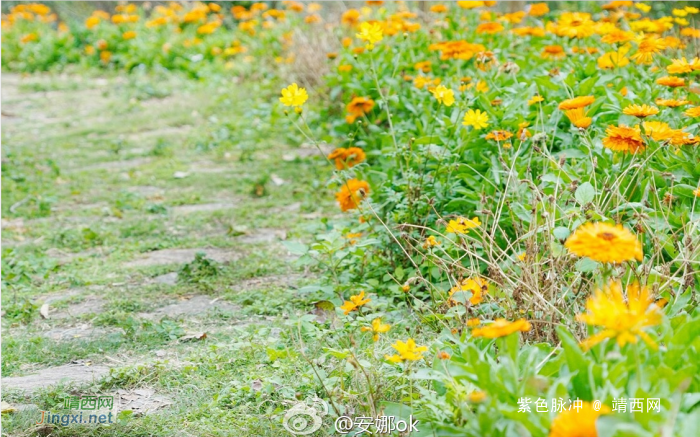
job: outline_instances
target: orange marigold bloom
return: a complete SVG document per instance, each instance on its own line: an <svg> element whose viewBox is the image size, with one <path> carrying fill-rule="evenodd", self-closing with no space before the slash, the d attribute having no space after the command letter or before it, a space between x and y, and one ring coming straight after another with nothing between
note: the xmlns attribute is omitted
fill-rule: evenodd
<svg viewBox="0 0 700 437"><path fill-rule="evenodd" d="M550 11L548 5L545 3L538 3L534 4L530 4L528 14L531 16L542 16L549 12Z"/></svg>
<svg viewBox="0 0 700 437"><path fill-rule="evenodd" d="M549 437L598 437L596 426L596 422L599 416L603 414L607 414L611 412L610 408L603 404L599 410L595 410L590 402L583 401L580 408L563 409L552 421Z"/></svg>
<svg viewBox="0 0 700 437"><path fill-rule="evenodd" d="M592 117L587 117L584 108L578 108L565 111L565 114L572 124L577 127L581 129L586 129L591 125L592 121Z"/></svg>
<svg viewBox="0 0 700 437"><path fill-rule="evenodd" d="M658 114L659 111L658 108L644 104L642 105L630 105L623 109L623 114L628 115L634 116L640 118L644 118L649 116Z"/></svg>
<svg viewBox="0 0 700 437"><path fill-rule="evenodd" d="M566 56L566 54L562 46L558 45L551 45L545 46L540 56L544 59L549 59L551 58L558 59L562 58Z"/></svg>
<svg viewBox="0 0 700 437"><path fill-rule="evenodd" d="M351 147L349 148L338 148L328 155L328 160L334 160L336 168L339 170L346 168L350 168L364 161L366 158L365 152L359 147Z"/></svg>
<svg viewBox="0 0 700 437"><path fill-rule="evenodd" d="M670 128L668 124L664 122L654 121L646 121L642 123L644 130L645 134L651 138L656 141L663 141L672 138L674 134L674 130Z"/></svg>
<svg viewBox="0 0 700 437"><path fill-rule="evenodd" d="M635 235L620 224L615 225L599 222L590 222L579 226L571 236L565 241L565 247L573 254L580 257L587 257L602 263L620 263L635 259L639 261L643 260L642 246Z"/></svg>
<svg viewBox="0 0 700 437"><path fill-rule="evenodd" d="M645 145L642 139L639 127L631 128L624 125L617 126L610 125L606 130L607 135L602 141L604 146L614 151L620 151L630 153L634 153L644 150Z"/></svg>
<svg viewBox="0 0 700 437"><path fill-rule="evenodd" d="M494 130L485 136L485 139L490 140L494 140L498 142L504 141L507 140L513 136L513 134L507 131L503 130Z"/></svg>
<svg viewBox="0 0 700 437"><path fill-rule="evenodd" d="M689 117L700 117L700 106L696 107L694 107L690 108L685 111L684 112L685 115Z"/></svg>
<svg viewBox="0 0 700 437"><path fill-rule="evenodd" d="M685 85L685 79L679 77L673 76L666 76L668 77L663 77L656 80L656 83L660 85L671 87L680 87Z"/></svg>
<svg viewBox="0 0 700 437"><path fill-rule="evenodd" d="M660 98L655 101L655 103L660 106L672 107L676 107L684 105L691 103L687 100L667 99L660 99Z"/></svg>
<svg viewBox="0 0 700 437"><path fill-rule="evenodd" d="M360 14L359 10L353 9L349 9L343 13L341 17L341 21L342 23L347 25L354 26L359 22Z"/></svg>
<svg viewBox="0 0 700 437"><path fill-rule="evenodd" d="M560 110L568 110L582 108L591 104L596 100L593 96L580 96L560 102L559 107Z"/></svg>
<svg viewBox="0 0 700 437"><path fill-rule="evenodd" d="M450 305L456 305L459 301L453 298L456 292L471 292L471 296L468 301L473 305L477 305L483 301L483 295L488 291L489 283L485 279L478 277L465 279L462 282L451 288L449 296L449 301ZM463 298L461 303L464 303Z"/></svg>
<svg viewBox="0 0 700 437"><path fill-rule="evenodd" d="M362 181L355 179L350 179L341 187L340 191L336 193L336 198L342 211L346 211L357 208L360 202L367 197L370 191L369 185L366 181Z"/></svg>
<svg viewBox="0 0 700 437"><path fill-rule="evenodd" d="M376 103L372 99L363 97L354 97L350 103L348 104L346 108L349 113L345 120L349 123L352 123L359 117L370 112Z"/></svg>
<svg viewBox="0 0 700 437"><path fill-rule="evenodd" d="M653 55L660 53L666 46L663 40L655 36L649 36L640 42L637 53L630 58L635 60L637 64L650 64L653 59Z"/></svg>
<svg viewBox="0 0 700 437"><path fill-rule="evenodd" d="M434 13L443 13L447 11L448 10L447 6L440 4L435 5L431 6L430 11Z"/></svg>
<svg viewBox="0 0 700 437"><path fill-rule="evenodd" d="M510 322L503 318L499 318L492 323L482 328L477 328L473 329L472 334L473 337L497 338L506 336L518 331L525 332L530 331L531 327L530 323L524 319L522 319L512 322Z"/></svg>
<svg viewBox="0 0 700 437"><path fill-rule="evenodd" d="M482 23L477 26L476 32L480 34L484 33L489 34L495 34L500 32L504 30L504 26L497 22L485 22L487 23Z"/></svg>

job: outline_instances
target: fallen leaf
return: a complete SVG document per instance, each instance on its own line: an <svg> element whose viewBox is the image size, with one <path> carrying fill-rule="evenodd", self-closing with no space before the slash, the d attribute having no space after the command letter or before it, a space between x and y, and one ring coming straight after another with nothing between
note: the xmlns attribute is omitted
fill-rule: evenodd
<svg viewBox="0 0 700 437"><path fill-rule="evenodd" d="M263 385L261 380L259 379L255 379L251 384L251 389L255 391L258 391L262 389Z"/></svg>
<svg viewBox="0 0 700 437"><path fill-rule="evenodd" d="M285 182L282 178L281 178L275 174L272 174L270 177L272 181L276 186L280 186L286 183Z"/></svg>
<svg viewBox="0 0 700 437"><path fill-rule="evenodd" d="M181 336L179 340L184 342L187 341L202 340L206 339L207 335L205 332L200 332L202 333L189 334L182 337Z"/></svg>
<svg viewBox="0 0 700 437"><path fill-rule="evenodd" d="M17 411L17 410L15 407L8 403L4 401L2 401L1 404L1 414L10 413Z"/></svg>
<svg viewBox="0 0 700 437"><path fill-rule="evenodd" d="M176 179L182 179L190 175L188 174L190 173L186 172L178 171L174 173L173 176Z"/></svg>
<svg viewBox="0 0 700 437"><path fill-rule="evenodd" d="M42 318L47 319L49 318L49 305L46 303L41 306L40 311L39 311Z"/></svg>

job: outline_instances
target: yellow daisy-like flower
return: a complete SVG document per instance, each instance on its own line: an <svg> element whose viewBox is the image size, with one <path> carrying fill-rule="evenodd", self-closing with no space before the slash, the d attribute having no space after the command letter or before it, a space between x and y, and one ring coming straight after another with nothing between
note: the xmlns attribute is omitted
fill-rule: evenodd
<svg viewBox="0 0 700 437"><path fill-rule="evenodd" d="M350 301L345 301L343 305L339 307L344 311L344 315L348 315L352 311L356 310L360 307L371 301L370 297L365 299L365 292L361 291L359 295L354 295L350 297Z"/></svg>
<svg viewBox="0 0 700 437"><path fill-rule="evenodd" d="M359 33L356 34L356 37L362 40L367 42L366 48L370 50L374 48L374 44L380 42L383 38L383 27L378 23L361 22L359 29Z"/></svg>
<svg viewBox="0 0 700 437"><path fill-rule="evenodd" d="M575 408L565 409L558 414L552 422L550 430L549 437L598 437L596 426L596 421L600 415L611 413L610 408L602 404L600 410L595 410L590 402L583 401L580 408Z"/></svg>
<svg viewBox="0 0 700 437"><path fill-rule="evenodd" d="M616 127L611 125L606 130L607 136L602 139L602 142L605 147L615 151L619 151L629 153L636 153L644 150L645 145L642 139L639 127L632 128L622 125Z"/></svg>
<svg viewBox="0 0 700 437"><path fill-rule="evenodd" d="M690 108L685 111L684 112L685 115L689 117L700 117L700 106L696 107L694 107Z"/></svg>
<svg viewBox="0 0 700 437"><path fill-rule="evenodd" d="M469 229L475 228L481 225L481 223L478 217L475 217L471 220L467 218L463 217L459 217L456 219L450 220L446 228L446 232L448 233L467 234Z"/></svg>
<svg viewBox="0 0 700 437"><path fill-rule="evenodd" d="M653 55L660 53L666 46L664 40L655 36L648 36L639 43L637 53L631 57L638 64L650 64L653 59Z"/></svg>
<svg viewBox="0 0 700 437"><path fill-rule="evenodd" d="M577 320L592 326L604 327L605 329L580 343L584 349L589 349L607 338L615 338L620 348L628 343L636 344L639 337L651 347L656 349L657 345L643 329L661 324L661 311L651 298L647 287L641 287L636 283L627 287L627 303L622 292L622 285L618 282L612 281L602 290L598 289L586 302L587 313L577 315Z"/></svg>
<svg viewBox="0 0 700 437"><path fill-rule="evenodd" d="M697 189L693 191L693 193L696 197L700 197L700 187L697 188Z"/></svg>
<svg viewBox="0 0 700 437"><path fill-rule="evenodd" d="M656 80L656 83L660 85L671 87L680 87L685 85L685 79L679 77L673 76L666 76L668 77L663 77Z"/></svg>
<svg viewBox="0 0 700 437"><path fill-rule="evenodd" d="M544 98L539 95L536 95L527 101L528 105L533 105L537 103L545 101L544 100Z"/></svg>
<svg viewBox="0 0 700 437"><path fill-rule="evenodd" d="M362 332L366 332L370 331L373 332L373 340L376 342L379 338L379 334L385 333L389 331L391 325L382 323L381 318L375 318L372 322L370 327L362 327L361 330Z"/></svg>
<svg viewBox="0 0 700 437"><path fill-rule="evenodd" d="M621 225L612 225L600 222L590 222L579 226L573 234L566 240L565 247L573 254L580 257L587 257L599 262L608 263L619 263L635 259L639 261L643 259L642 246L635 235Z"/></svg>
<svg viewBox="0 0 700 437"><path fill-rule="evenodd" d="M560 103L558 107L561 110L568 110L582 108L591 104L596 100L593 96L581 96L570 99L565 100Z"/></svg>
<svg viewBox="0 0 700 437"><path fill-rule="evenodd" d="M645 134L651 138L656 141L660 141L667 140L673 137L674 133L674 129L671 129L669 125L665 122L653 121L649 121L642 124L644 128Z"/></svg>
<svg viewBox="0 0 700 437"><path fill-rule="evenodd" d="M448 107L453 105L455 101L454 94L453 90L449 89L442 85L437 86L437 87L430 91L433 95L438 101L439 103L443 104Z"/></svg>
<svg viewBox="0 0 700 437"><path fill-rule="evenodd" d="M488 117L486 113L478 109L476 110L469 109L466 113L463 120L462 124L466 126L472 126L475 130L479 130L488 127Z"/></svg>
<svg viewBox="0 0 700 437"><path fill-rule="evenodd" d="M406 360L411 361L417 361L423 358L423 353L429 349L425 346L417 346L413 339L409 338L405 343L399 340L391 346L399 353L391 356L385 354L385 359L395 363L398 363Z"/></svg>
<svg viewBox="0 0 700 437"><path fill-rule="evenodd" d="M483 294L487 292L489 285L488 281L479 277L475 278L471 278L465 279L459 284L451 288L449 298L450 305L456 305L458 302L453 297L455 293L467 291L473 293L469 300L472 305L477 305L483 301Z"/></svg>
<svg viewBox="0 0 700 437"><path fill-rule="evenodd" d="M279 101L284 105L289 107L291 106L295 107L299 107L305 103L308 99L308 95L305 88L300 88L295 82L286 88L281 91L282 96Z"/></svg>
<svg viewBox="0 0 700 437"><path fill-rule="evenodd" d="M503 318L499 318L492 323L482 328L475 328L472 332L472 336L476 338L481 337L493 339L506 336L518 331L523 332L530 331L531 327L530 323L524 319L522 319L512 322L510 322Z"/></svg>
<svg viewBox="0 0 700 437"><path fill-rule="evenodd" d="M653 115L658 114L659 111L658 108L644 104L642 105L630 105L624 108L623 111L624 114L634 116L640 118L644 118Z"/></svg>
<svg viewBox="0 0 700 437"><path fill-rule="evenodd" d="M667 99L662 99L660 98L655 101L656 104L660 106L671 107L676 107L684 105L691 103L687 100Z"/></svg>

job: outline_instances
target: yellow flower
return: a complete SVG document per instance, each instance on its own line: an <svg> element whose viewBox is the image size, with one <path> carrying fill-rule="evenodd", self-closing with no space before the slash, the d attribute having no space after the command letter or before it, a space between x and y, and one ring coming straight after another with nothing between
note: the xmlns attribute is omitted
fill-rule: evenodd
<svg viewBox="0 0 700 437"><path fill-rule="evenodd" d="M565 111L565 114L572 124L577 127L581 129L586 129L591 125L592 121L592 117L587 117L584 108L578 108Z"/></svg>
<svg viewBox="0 0 700 437"><path fill-rule="evenodd" d="M597 59L597 64L600 69L613 69L617 67L623 67L629 64L629 59L625 56L629 49L629 48L623 46L616 51L612 52L607 52Z"/></svg>
<svg viewBox="0 0 700 437"><path fill-rule="evenodd" d="M422 246L425 250L431 247L434 247L441 244L441 242L435 239L435 237L431 235L427 237Z"/></svg>
<svg viewBox="0 0 700 437"><path fill-rule="evenodd" d="M371 301L370 297L365 299L365 292L361 291L359 295L354 295L350 297L350 301L345 301L343 305L339 307L344 311L344 315L348 315L352 311L356 310L360 307Z"/></svg>
<svg viewBox="0 0 700 437"><path fill-rule="evenodd" d="M656 80L656 83L660 85L671 87L680 87L685 85L685 79L674 76L666 76L668 77L663 77Z"/></svg>
<svg viewBox="0 0 700 437"><path fill-rule="evenodd" d="M453 297L455 293L467 291L473 293L469 300L472 305L477 305L483 301L483 295L488 290L489 284L485 279L478 277L474 278L469 278L464 280L459 284L451 288L449 298L449 302L452 306L458 303Z"/></svg>
<svg viewBox="0 0 700 437"><path fill-rule="evenodd" d="M472 126L475 130L479 130L488 126L488 117L486 113L479 110L480 109L475 110L469 109L466 113L463 120L463 125L468 126Z"/></svg>
<svg viewBox="0 0 700 437"><path fill-rule="evenodd" d="M482 391L474 390L476 391L471 392L468 397L469 401L473 403L479 403L486 399L486 393Z"/></svg>
<svg viewBox="0 0 700 437"><path fill-rule="evenodd" d="M579 226L573 234L567 239L565 246L570 252L579 257L587 257L599 262L608 263L619 263L635 259L639 261L643 259L642 246L635 235L621 225L612 225L600 222L590 222Z"/></svg>
<svg viewBox="0 0 700 437"><path fill-rule="evenodd" d="M376 342L379 338L379 334L388 332L391 326L391 325L382 323L380 318L377 318L372 321L371 327L362 327L361 330L363 332L367 332L369 331L373 332L373 340Z"/></svg>
<svg viewBox="0 0 700 437"><path fill-rule="evenodd" d="M125 40L127 40L135 38L137 34L136 33L135 31L127 31L123 33L122 38Z"/></svg>
<svg viewBox="0 0 700 437"><path fill-rule="evenodd" d="M653 59L653 55L661 52L666 46L663 39L657 37L652 35L645 38L639 43L637 53L631 57L638 64L650 64Z"/></svg>
<svg viewBox="0 0 700 437"><path fill-rule="evenodd" d="M480 337L489 338L497 338L506 336L518 331L525 332L530 331L532 325L524 319L522 319L512 322L507 321L506 319L500 318L488 325L482 328L475 328L472 332L472 336L476 338Z"/></svg>
<svg viewBox="0 0 700 437"><path fill-rule="evenodd" d="M607 136L602 139L602 142L605 147L615 151L620 151L628 153L636 153L644 150L645 145L641 137L641 133L639 127L631 128L623 125L617 126L610 125L606 130Z"/></svg>
<svg viewBox="0 0 700 437"><path fill-rule="evenodd" d="M644 104L642 105L630 105L623 109L623 114L634 116L640 118L644 118L653 115L658 114L659 111L658 108Z"/></svg>
<svg viewBox="0 0 700 437"><path fill-rule="evenodd" d="M560 103L558 107L561 110L566 110L582 108L591 104L596 100L593 96L581 96L570 99L565 100Z"/></svg>
<svg viewBox="0 0 700 437"><path fill-rule="evenodd" d="M342 211L344 212L349 210L358 208L359 204L370 192L369 184L365 181L361 181L356 179L351 179L342 185L342 186L340 191L336 193L336 198Z"/></svg>
<svg viewBox="0 0 700 437"><path fill-rule="evenodd" d="M643 122L643 125L646 135L651 137L654 141L661 141L666 140L672 138L674 134L674 130L670 128L670 126L666 122L650 121L648 122Z"/></svg>
<svg viewBox="0 0 700 437"><path fill-rule="evenodd" d="M101 22L100 18L95 16L90 16L92 17L87 18L85 22L85 26L89 29L92 29L97 26Z"/></svg>
<svg viewBox="0 0 700 437"><path fill-rule="evenodd" d="M544 98L539 95L535 95L529 100L527 101L528 105L532 105L544 101Z"/></svg>
<svg viewBox="0 0 700 437"><path fill-rule="evenodd" d="M377 23L361 22L359 29L359 33L356 34L356 37L362 40L367 42L366 48L370 50L373 49L374 45L379 42L383 39L383 30L381 25Z"/></svg>
<svg viewBox="0 0 700 437"><path fill-rule="evenodd" d="M587 313L577 315L577 320L592 326L598 326L606 329L583 341L581 345L585 349L589 349L607 338L615 338L620 348L628 343L636 344L639 337L652 347L656 349L656 344L644 330L648 327L655 326L661 323L661 313L659 308L650 297L647 287L641 287L636 282L627 287L627 302L625 302L620 282L612 281L602 290L598 289L586 302Z"/></svg>
<svg viewBox="0 0 700 437"><path fill-rule="evenodd" d="M694 107L690 108L685 111L684 112L685 115L689 117L700 117L700 106L696 107Z"/></svg>
<svg viewBox="0 0 700 437"><path fill-rule="evenodd" d="M300 88L295 82L286 88L281 91L282 96L279 101L284 105L289 107L290 106L299 107L303 105L308 99L308 95L305 88Z"/></svg>
<svg viewBox="0 0 700 437"><path fill-rule="evenodd" d="M655 102L657 105L661 106L672 107L676 107L684 105L691 103L687 100L665 99L658 98Z"/></svg>
<svg viewBox="0 0 700 437"><path fill-rule="evenodd" d="M450 220L446 228L446 232L448 233L467 234L469 229L475 228L481 225L478 217L475 217L471 220L464 217L459 217L454 220Z"/></svg>
<svg viewBox="0 0 700 437"><path fill-rule="evenodd" d="M417 361L423 358L423 353L429 349L425 346L417 346L413 339L409 338L406 343L398 340L392 346L398 353L398 355L385 355L385 359L395 363L401 362L405 360L412 361Z"/></svg>
<svg viewBox="0 0 700 437"><path fill-rule="evenodd" d="M611 413L611 409L603 404L599 410L595 410L590 402L583 401L580 408L574 407L562 410L554 419L551 425L549 437L598 437L596 426L596 421L600 415Z"/></svg>
<svg viewBox="0 0 700 437"><path fill-rule="evenodd" d="M430 91L433 95L438 101L439 103L443 104L448 107L453 105L455 101L454 94L453 90L449 89L442 85L439 85L434 89Z"/></svg>
<svg viewBox="0 0 700 437"><path fill-rule="evenodd" d="M700 187L697 188L697 189L693 191L693 193L696 197L700 197Z"/></svg>

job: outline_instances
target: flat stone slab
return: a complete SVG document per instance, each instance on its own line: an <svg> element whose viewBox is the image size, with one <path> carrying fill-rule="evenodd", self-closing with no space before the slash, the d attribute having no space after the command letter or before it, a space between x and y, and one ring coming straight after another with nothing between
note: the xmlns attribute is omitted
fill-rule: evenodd
<svg viewBox="0 0 700 437"><path fill-rule="evenodd" d="M56 341L64 341L76 339L88 339L94 337L104 337L104 336L112 333L119 332L119 330L106 330L108 329L94 327L89 324L80 324L82 325L66 328L55 328L44 333L44 336Z"/></svg>
<svg viewBox="0 0 700 437"><path fill-rule="evenodd" d="M134 415L144 415L154 413L159 409L173 403L169 398L161 395L157 395L153 389L146 388L142 388L129 391L121 389L117 390L116 395L116 399L119 403L119 411L131 410Z"/></svg>
<svg viewBox="0 0 700 437"><path fill-rule="evenodd" d="M41 388L45 388L62 382L83 384L95 382L109 373L109 367L99 365L68 364L59 366L42 369L30 375L15 377L2 377L2 390L13 389L31 392Z"/></svg>
<svg viewBox="0 0 700 437"><path fill-rule="evenodd" d="M84 298L81 302L69 305L67 308L63 308L52 311L50 308L49 317L51 319L62 319L81 316L85 314L97 313L101 313L106 303L105 299L99 296L89 295Z"/></svg>
<svg viewBox="0 0 700 437"><path fill-rule="evenodd" d="M125 170L135 168L149 163L153 161L153 158L147 157L138 158L127 160L110 161L87 166L79 167L70 170L74 171L84 171L107 170Z"/></svg>
<svg viewBox="0 0 700 437"><path fill-rule="evenodd" d="M237 205L237 203L233 201L228 202L223 202L211 203L188 205L184 205L173 207L172 211L177 214L186 214L198 212L211 212L215 211L235 208Z"/></svg>
<svg viewBox="0 0 700 437"><path fill-rule="evenodd" d="M159 308L153 312L147 313L140 313L139 316L146 319L158 319L164 317L170 317L175 318L183 316L195 316L199 315L204 316L216 310L227 312L233 312L238 310L238 307L225 301L214 299L208 296L198 295L186 300Z"/></svg>
<svg viewBox="0 0 700 437"><path fill-rule="evenodd" d="M160 265L189 263L194 259L196 254L202 252L209 258L217 262L223 263L236 260L242 255L238 252L231 249L207 248L192 248L190 249L166 249L149 252L137 259L128 262L123 265L126 267L146 267Z"/></svg>

